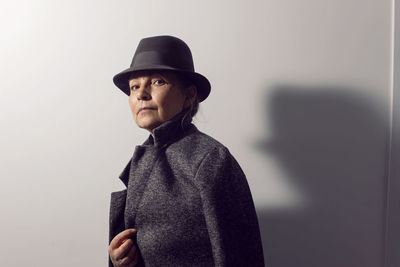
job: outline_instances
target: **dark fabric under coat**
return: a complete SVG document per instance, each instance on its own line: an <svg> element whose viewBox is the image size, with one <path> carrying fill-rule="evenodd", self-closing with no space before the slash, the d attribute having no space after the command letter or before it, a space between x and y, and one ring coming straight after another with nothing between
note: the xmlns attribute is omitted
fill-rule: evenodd
<svg viewBox="0 0 400 267"><path fill-rule="evenodd" d="M110 216L110 241L120 232L129 228L137 228L136 242L142 258L141 266L151 267L158 266L264 266L263 252L258 222L254 205L246 178L240 167L227 148L214 139L199 131L194 125L187 121L182 122L182 113L153 130L154 138L150 136L143 145L137 146L131 159L120 176L127 189L111 193Z"/></svg>

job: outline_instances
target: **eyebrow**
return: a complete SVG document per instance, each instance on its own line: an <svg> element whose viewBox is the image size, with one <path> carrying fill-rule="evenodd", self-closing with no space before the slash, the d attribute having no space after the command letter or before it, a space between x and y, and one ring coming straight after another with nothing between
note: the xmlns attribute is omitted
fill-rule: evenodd
<svg viewBox="0 0 400 267"><path fill-rule="evenodd" d="M168 77L165 72L157 71L152 72L146 71L146 73L137 73L129 79L129 83L131 83L132 80L135 80L140 78L144 76L148 76L151 79L155 77L153 76L161 76L167 83L171 83L171 82L173 79L173 77Z"/></svg>

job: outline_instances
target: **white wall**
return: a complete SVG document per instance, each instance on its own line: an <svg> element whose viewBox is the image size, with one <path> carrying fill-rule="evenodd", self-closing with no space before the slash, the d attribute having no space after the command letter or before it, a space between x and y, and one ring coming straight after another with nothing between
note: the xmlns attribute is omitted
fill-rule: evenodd
<svg viewBox="0 0 400 267"><path fill-rule="evenodd" d="M212 94L202 105L196 123L199 128L228 146L247 174L259 215L267 267L312 266L349 266L378 267L383 263L384 221L391 92L392 0L358 0L178 1L127 1L76 1L26 1L1 1L0 6L0 121L1 125L0 226L3 230L0 248L0 266L107 266L107 252L109 193L124 188L118 177L134 150L148 134L134 125L125 96L112 84L112 76L128 66L138 42L143 37L162 34L176 35L186 41L192 49L196 70L208 77L212 84Z"/></svg>

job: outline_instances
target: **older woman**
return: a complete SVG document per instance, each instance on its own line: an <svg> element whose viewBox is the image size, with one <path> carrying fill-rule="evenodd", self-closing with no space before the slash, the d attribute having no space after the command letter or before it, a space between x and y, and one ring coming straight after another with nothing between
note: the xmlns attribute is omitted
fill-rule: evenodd
<svg viewBox="0 0 400 267"><path fill-rule="evenodd" d="M244 173L227 148L214 139L198 130L191 122L198 109L199 103L208 97L211 87L209 81L202 75L194 71L192 56L189 47L180 39L170 36L156 36L143 39L139 43L130 67L114 77L114 82L129 98L129 104L135 121L138 126L151 132L148 138L142 145L137 146L132 157L120 176L127 189L112 193L110 208L110 266L116 267L131 266L264 266L263 254L257 217L249 188Z"/></svg>

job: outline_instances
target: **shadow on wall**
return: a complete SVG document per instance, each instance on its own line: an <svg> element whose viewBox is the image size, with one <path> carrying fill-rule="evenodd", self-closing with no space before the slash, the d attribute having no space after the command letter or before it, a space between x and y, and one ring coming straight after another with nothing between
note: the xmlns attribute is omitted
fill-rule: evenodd
<svg viewBox="0 0 400 267"><path fill-rule="evenodd" d="M307 205L304 209L266 210L258 210L260 224L267 267L376 267L383 266L384 225L385 191L388 130L388 119L377 111L378 105L357 91L341 88L311 88L288 86L278 86L267 96L265 106L268 110L266 119L272 135L272 139L260 140L256 147L263 153L274 156L287 175L290 182L308 197Z"/></svg>

